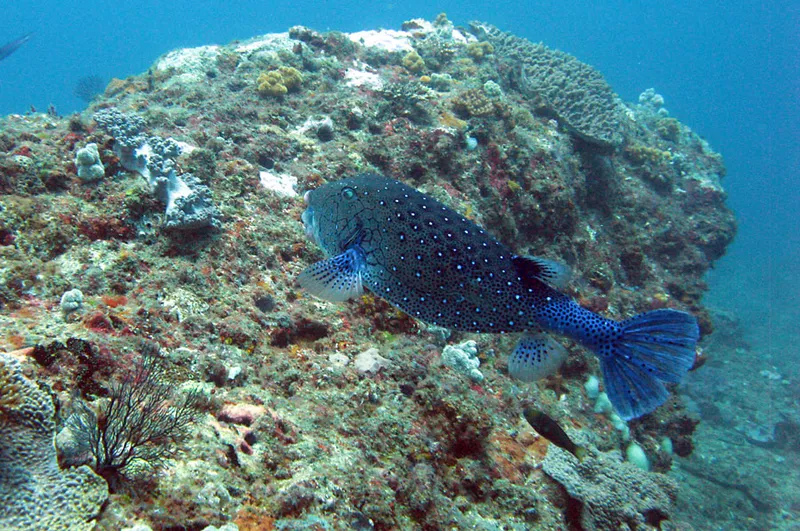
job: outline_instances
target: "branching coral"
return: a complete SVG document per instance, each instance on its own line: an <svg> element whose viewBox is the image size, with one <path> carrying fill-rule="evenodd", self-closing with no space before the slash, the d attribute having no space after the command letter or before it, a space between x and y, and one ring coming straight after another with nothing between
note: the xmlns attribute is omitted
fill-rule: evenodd
<svg viewBox="0 0 800 531"><path fill-rule="evenodd" d="M465 91L456 96L453 100L453 106L460 114L470 117L484 117L494 114L495 110L495 106L482 89L474 88Z"/></svg>

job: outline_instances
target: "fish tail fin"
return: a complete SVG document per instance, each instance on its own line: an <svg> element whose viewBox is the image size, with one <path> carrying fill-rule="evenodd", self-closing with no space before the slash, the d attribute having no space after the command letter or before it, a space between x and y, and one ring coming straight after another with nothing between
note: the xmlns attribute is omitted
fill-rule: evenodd
<svg viewBox="0 0 800 531"><path fill-rule="evenodd" d="M688 313L672 310L657 310L638 315L620 323L620 333L613 341L597 349L601 364L607 395L621 417L626 420L636 418L652 411L665 402L669 394L663 383L678 383L693 365L695 358L695 347L699 337L699 329L695 318Z"/></svg>

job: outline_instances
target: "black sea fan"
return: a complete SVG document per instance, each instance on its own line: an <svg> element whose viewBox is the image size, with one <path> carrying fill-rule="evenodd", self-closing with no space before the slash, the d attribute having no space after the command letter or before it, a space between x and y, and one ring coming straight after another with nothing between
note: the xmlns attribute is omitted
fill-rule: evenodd
<svg viewBox="0 0 800 531"><path fill-rule="evenodd" d="M76 406L74 414L67 420L67 424L73 433L78 446L86 450L91 456L92 466L97 473L106 479L112 492L117 491L127 469L134 463L157 469L165 460L177 454L192 425L200 414L200 410L206 399L197 391L180 396L166 378L164 365L157 359L153 349L144 349L141 359L123 379L111 385L108 397L99 401L99 406L93 408L81 401Z"/></svg>
<svg viewBox="0 0 800 531"><path fill-rule="evenodd" d="M93 99L104 91L106 82L104 77L97 75L90 75L80 78L77 82L73 90L73 95L87 103L91 102Z"/></svg>

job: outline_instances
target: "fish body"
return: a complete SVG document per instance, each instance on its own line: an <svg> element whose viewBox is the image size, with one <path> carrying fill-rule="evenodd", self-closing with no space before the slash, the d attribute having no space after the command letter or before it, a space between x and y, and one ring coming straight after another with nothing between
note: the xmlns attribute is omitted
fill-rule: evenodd
<svg viewBox="0 0 800 531"><path fill-rule="evenodd" d="M2 60L9 56L14 52L21 46L27 42L33 36L33 31L23 36L0 47L0 60Z"/></svg>
<svg viewBox="0 0 800 531"><path fill-rule="evenodd" d="M694 348L698 335L695 319L684 312L664 310L643 314L621 324L583 308L555 288L564 281L565 268L548 260L519 256L481 227L431 197L400 182L370 173L332 182L306 193L307 208L302 217L307 233L331 258L309 266L299 277L300 284L310 292L327 300L343 301L360 295L365 288L411 315L430 324L477 333L512 333L543 329L565 335L587 346L601 358L609 398L624 418L633 418L650 411L665 401L668 394L661 381L678 382L694 361ZM540 335L525 335L512 355L508 367L524 379L533 379L542 373L540 368L567 355L561 344Z"/></svg>
<svg viewBox="0 0 800 531"><path fill-rule="evenodd" d="M582 461L586 455L586 450L582 446L576 445L556 421L543 412L532 407L528 407L523 410L523 415L526 420L531 426L538 433L552 443L571 453Z"/></svg>

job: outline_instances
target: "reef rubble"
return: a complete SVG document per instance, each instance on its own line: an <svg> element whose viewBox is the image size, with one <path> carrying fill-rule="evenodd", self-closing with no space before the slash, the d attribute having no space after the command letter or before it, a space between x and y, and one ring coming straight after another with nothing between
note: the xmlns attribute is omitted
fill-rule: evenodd
<svg viewBox="0 0 800 531"><path fill-rule="evenodd" d="M725 172L721 156L693 131L665 112L663 98L649 91L636 103L623 103L595 69L573 57L479 23L461 29L441 15L435 21L411 20L398 30L346 34L299 27L234 43L171 51L140 75L113 80L84 112L62 117L43 113L0 117L0 352L35 346L20 369L53 397L57 411L68 411L77 400L90 408L102 403L140 354L143 340L156 348L174 387L205 395L203 410L178 454L155 466L133 466L123 471L127 483L109 497L95 521L99 529L563 529L578 522L568 499L583 496L579 473L547 471L554 449L522 420L521 410L533 401L598 454L620 451L634 439L652 462L651 472L634 471L639 485L662 485L655 496L656 522L621 506L630 528L647 528L666 520L675 489L665 475L675 457L691 455L697 418L677 393L660 409L620 430L586 393L583 382L600 371L594 357L573 344L561 372L529 385L509 378L505 361L515 338L457 333L424 325L369 294L338 306L306 296L294 282L300 271L323 255L306 236L300 220L303 192L330 180L371 170L418 187L486 228L517 251L563 261L574 270L568 292L587 307L617 320L656 308L677 308L696 314L705 335L713 326L702 300L705 272L724 254L737 229L721 183ZM470 377L441 360L443 349L473 340L481 377ZM601 485L619 482L632 467L616 464ZM0 380L0 401L9 392Z"/></svg>

